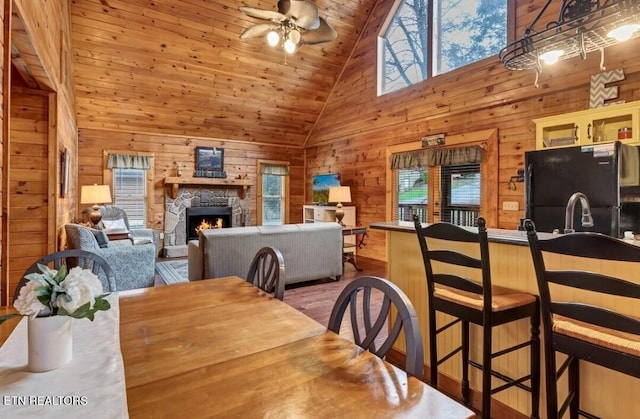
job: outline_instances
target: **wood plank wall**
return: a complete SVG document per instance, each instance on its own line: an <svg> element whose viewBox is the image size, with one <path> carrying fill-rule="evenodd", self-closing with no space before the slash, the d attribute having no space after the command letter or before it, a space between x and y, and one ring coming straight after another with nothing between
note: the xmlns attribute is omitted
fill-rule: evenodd
<svg viewBox="0 0 640 419"><path fill-rule="evenodd" d="M2 205L0 215L0 306L6 305L8 298L7 292L8 288L3 274L8 250L6 242L7 217L3 214L7 214L6 201L6 189L5 187L7 180L5 168L8 160L4 157L8 154L8 124L7 124L9 112L8 106L9 100L9 79L10 59L11 55L9 42L7 42L9 29L6 25L6 16L10 14L11 0L3 0L0 4L0 19L3 29L0 33L0 45L2 45L2 59L0 62L0 97L3 105L0 117L0 167L3 167L0 171L0 201Z"/></svg>
<svg viewBox="0 0 640 419"><path fill-rule="evenodd" d="M8 191L10 203L8 215L10 220L8 229L10 244L9 252L8 283L9 302L12 301L15 288L25 270L36 260L48 253L48 235L49 215L48 208L49 178L48 157L49 148L48 127L48 112L49 98L46 92L34 92L13 82L11 92L10 153L11 168Z"/></svg>
<svg viewBox="0 0 640 419"><path fill-rule="evenodd" d="M170 0L151 2L144 0L86 0L72 2L74 53L77 67L78 117L85 128L157 133L262 142L274 142L299 147L309 132L342 67L344 57L351 48L374 0L360 0L353 2L315 1L333 27L341 33L340 41L302 49L285 63L284 55L269 48L259 39L244 41L238 38L244 29L261 21L246 16L237 9L242 4L272 11L277 1L183 0Z"/></svg>
<svg viewBox="0 0 640 419"><path fill-rule="evenodd" d="M535 118L589 108L589 77L600 72L598 53L590 53L584 61L577 58L560 62L550 68L545 68L540 77L539 89L534 87L535 71L507 71L495 56L460 70L438 76L409 88L376 98L376 39L385 18L393 2L379 2L369 21L306 144L307 173L341 172L343 183L352 187L352 205L356 204L358 224L366 224L384 220L386 212L385 201L385 149L389 146L418 140L425 135L440 133L451 135L497 128L499 147L498 220L496 227L509 229L516 228L519 218L524 215L524 185L518 182L516 191L508 189L509 178L517 174L517 169L523 167L524 152L535 148ZM640 100L640 40L636 39L605 49L605 62L607 69L623 68L626 80L612 84L619 86L619 98L627 101ZM517 25L516 35L520 36L544 4L542 0L519 2L516 13ZM365 247L358 255L385 260L385 236L383 232L371 231ZM517 201L521 211L501 211L503 201ZM550 9L542 23L557 18L557 12ZM306 190L311 190L310 179L306 179Z"/></svg>
<svg viewBox="0 0 640 419"><path fill-rule="evenodd" d="M150 212L151 218L149 226L160 232L164 232L164 198L170 187L164 187L164 177L176 176L177 165L180 164L184 177L190 177L194 170L195 157L194 153L197 146L224 148L224 168L228 178L234 178L240 175L245 176L255 184L257 173L257 159L288 161L290 165L290 223L302 222L302 207L304 200L304 161L303 152L299 147L280 146L202 138L132 133L86 129L79 129L79 152L78 185L84 185L104 182L103 175L104 165L102 155L104 150L134 151L154 154L154 169L153 204ZM256 216L256 186L249 188L248 193L251 199L251 225L255 224ZM78 208L79 216L84 208Z"/></svg>
<svg viewBox="0 0 640 419"><path fill-rule="evenodd" d="M12 300L15 287L24 269L40 257L57 250L62 225L75 216L76 200L76 176L70 178L70 193L63 198L59 195L60 172L60 152L66 148L71 154L71 174L77 166L77 128L75 112L73 77L73 66L70 53L70 14L68 0L50 0L43 2L34 2L30 0L14 0L13 20L19 23L20 31L10 35L19 39L20 51L37 86L41 86L44 90L28 89L17 76L12 78L10 87L11 103L10 137L4 146L8 147L7 160L3 165L3 176L7 177L8 190L6 215L9 235L10 249L4 257L1 274L3 286L3 305ZM4 20L4 28L8 28L9 22Z"/></svg>

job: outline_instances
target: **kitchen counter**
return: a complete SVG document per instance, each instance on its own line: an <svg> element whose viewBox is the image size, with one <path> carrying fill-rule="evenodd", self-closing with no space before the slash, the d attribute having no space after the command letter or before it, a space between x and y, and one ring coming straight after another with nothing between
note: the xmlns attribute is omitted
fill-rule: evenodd
<svg viewBox="0 0 640 419"><path fill-rule="evenodd" d="M488 228L487 231L489 241L495 243L513 244L514 245L528 246L526 231L512 230L504 229ZM380 230L413 233L415 232L414 223L406 221L390 221L388 222L378 222L370 224L370 228ZM541 239L546 239L558 236L552 233L539 232L537 236ZM640 245L640 240L624 240L625 242L636 245Z"/></svg>
<svg viewBox="0 0 640 419"><path fill-rule="evenodd" d="M424 266L413 222L378 222L370 225L370 229L385 230L388 267L388 278L405 292L413 304L418 314L425 352L424 361L428 367L429 354L427 324L428 318L428 307ZM586 363L582 363L580 379L587 384L581 387L581 404L589 411L601 417L633 417L640 409L640 399L636 396L640 391L640 380ZM538 295L537 283L525 231L488 229L492 283ZM639 282L636 263L555 256L546 261L550 268L575 269L609 273L633 282ZM529 394L515 387L494 395L493 412L495 417L526 417L530 411L530 399ZM519 321L514 323L500 326L494 329L494 348L504 348L527 339L529 331L528 321ZM444 391L459 397L459 382L461 378L461 363L458 356L442 365L439 384ZM497 369L511 376L523 376L528 370L528 354L520 350L521 354L509 354L493 360ZM473 360L481 361L481 337L479 329L472 325L470 330L472 343L470 349ZM459 340L456 330L452 330L452 334L442 337L442 354L450 352ZM481 388L481 373L473 368L469 371L471 388L478 393ZM622 304L626 314L640 318L640 305ZM620 309L621 301L605 297L597 302L607 307ZM451 247L473 251L479 255L479 246L467 243L452 243ZM541 414L545 413L544 370L541 379ZM399 341L394 346L395 351L405 354L404 343ZM566 291L559 296L570 300L575 297L572 291ZM539 233L542 239L556 236L550 233ZM458 272L469 277L468 270ZM635 240L633 244L640 245L640 241ZM480 280L473 276L469 279ZM606 401L615 400L615 404ZM444 324L446 316L441 319ZM559 360L565 359L558 355Z"/></svg>

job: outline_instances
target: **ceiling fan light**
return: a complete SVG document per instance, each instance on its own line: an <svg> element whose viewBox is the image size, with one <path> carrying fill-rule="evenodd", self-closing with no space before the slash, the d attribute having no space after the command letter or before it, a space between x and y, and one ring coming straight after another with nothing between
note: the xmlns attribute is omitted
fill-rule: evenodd
<svg viewBox="0 0 640 419"><path fill-rule="evenodd" d="M557 62L560 56L564 55L564 51L559 49L553 49L555 50L550 50L545 52L542 54L540 54L539 59L547 64L553 64Z"/></svg>
<svg viewBox="0 0 640 419"><path fill-rule="evenodd" d="M301 39L301 33L296 29L292 29L294 30L291 30L288 36L288 39L292 41L294 44L298 45Z"/></svg>
<svg viewBox="0 0 640 419"><path fill-rule="evenodd" d="M267 33L267 41L269 45L273 47L277 46L280 40L280 35L274 30L271 31Z"/></svg>
<svg viewBox="0 0 640 419"><path fill-rule="evenodd" d="M292 54L296 51L296 45L291 39L287 39L284 43L284 48L287 53Z"/></svg>
<svg viewBox="0 0 640 419"><path fill-rule="evenodd" d="M640 29L640 24L631 24L623 25L612 30L606 35L614 39L621 42L630 39L634 32Z"/></svg>

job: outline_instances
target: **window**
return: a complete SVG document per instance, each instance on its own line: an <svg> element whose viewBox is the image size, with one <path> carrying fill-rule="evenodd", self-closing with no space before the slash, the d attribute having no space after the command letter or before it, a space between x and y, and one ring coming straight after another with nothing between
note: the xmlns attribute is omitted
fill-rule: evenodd
<svg viewBox="0 0 640 419"><path fill-rule="evenodd" d="M284 224L287 222L288 206L289 168L287 162L258 162L258 190L257 194L258 210L258 225L273 225Z"/></svg>
<svg viewBox="0 0 640 419"><path fill-rule="evenodd" d="M262 198L262 225L284 224L285 215L284 212L284 176L265 174L262 175L262 189L263 193Z"/></svg>
<svg viewBox="0 0 640 419"><path fill-rule="evenodd" d="M441 185L442 197L441 220L455 224L465 226L471 226L475 225L476 220L479 215L480 207L481 187L480 164L465 164L467 165L441 166Z"/></svg>
<svg viewBox="0 0 640 419"><path fill-rule="evenodd" d="M379 37L378 58L378 94L385 94L422 81L433 75L442 74L499 53L500 49L507 44L507 4L510 0L397 0L396 6L389 16Z"/></svg>
<svg viewBox="0 0 640 419"><path fill-rule="evenodd" d="M146 187L146 170L140 169L131 169L113 168L113 205L123 209L127 215L128 220L131 228L142 228L146 227L146 198L147 194Z"/></svg>
<svg viewBox="0 0 640 419"><path fill-rule="evenodd" d="M443 221L464 225L473 225L479 215L485 218L489 227L498 226L498 199L495 185L499 185L498 166L498 129L485 130L446 136L447 147L424 147L421 140L387 146L388 163L386 173L386 190L391 192L385 198L387 220L410 220L415 212L423 222L433 223ZM423 181L425 185L419 199L416 195ZM410 212L401 208L410 204Z"/></svg>
<svg viewBox="0 0 640 419"><path fill-rule="evenodd" d="M396 214L397 220L404 221L412 221L413 214L417 214L423 222L427 221L427 169L396 169L394 173L396 180L396 187L394 188L396 197Z"/></svg>

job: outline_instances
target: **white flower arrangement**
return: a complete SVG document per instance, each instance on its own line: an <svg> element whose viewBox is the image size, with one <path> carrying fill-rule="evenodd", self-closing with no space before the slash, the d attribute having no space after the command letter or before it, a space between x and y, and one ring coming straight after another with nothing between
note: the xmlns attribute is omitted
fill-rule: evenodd
<svg viewBox="0 0 640 419"><path fill-rule="evenodd" d="M30 273L24 277L29 281L20 290L14 306L21 315L28 316L32 318L60 315L76 318L87 318L93 322L96 311L107 311L111 306L105 298L109 294L103 294L102 284L98 277L89 270L74 266L67 274L67 267L62 265L59 270L50 269L47 265L37 264L38 268L42 273ZM16 313L0 317L0 323L17 315Z"/></svg>

